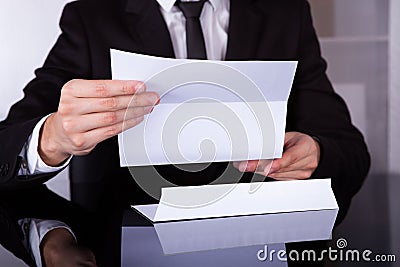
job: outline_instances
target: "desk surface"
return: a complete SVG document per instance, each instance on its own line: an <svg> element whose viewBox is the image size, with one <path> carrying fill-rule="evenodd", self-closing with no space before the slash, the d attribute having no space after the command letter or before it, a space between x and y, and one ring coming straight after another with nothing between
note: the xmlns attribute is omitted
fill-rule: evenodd
<svg viewBox="0 0 400 267"><path fill-rule="evenodd" d="M123 222L124 226L122 230L122 267L139 266L171 266L178 267L182 266L201 267L205 266L209 267L238 266L267 266L274 267L287 266L287 262L278 260L276 253L272 262L269 258L264 261L259 260L257 255L260 250L265 250L265 244L241 247L182 253L165 255L156 231L152 224L132 210L128 210L125 214ZM284 244L271 244L267 246L268 255L273 250L278 251L285 250ZM265 257L265 253L261 252L259 257Z"/></svg>

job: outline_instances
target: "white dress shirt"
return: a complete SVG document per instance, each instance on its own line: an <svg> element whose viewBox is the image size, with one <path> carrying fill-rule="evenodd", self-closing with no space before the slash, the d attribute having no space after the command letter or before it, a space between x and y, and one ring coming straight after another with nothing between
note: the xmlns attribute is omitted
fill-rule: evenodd
<svg viewBox="0 0 400 267"><path fill-rule="evenodd" d="M230 0L208 0L204 6L200 18L201 23L206 46L207 58L211 60L224 60L226 55L228 35L229 20ZM69 164L71 157L61 166L52 167L43 162L38 152L39 135L40 129L49 115L41 119L36 125L32 133L21 151L20 155L23 159L23 163L19 171L19 175L30 175L54 172L60 170ZM160 9L169 31L176 58L187 58L186 42L185 19L178 7L174 5L177 0L157 0L160 6ZM28 232L25 228L26 240L28 240L26 245L37 263L38 267L42 266L40 253L39 252L40 243L44 236L51 230L58 228L64 228L68 229L72 232L64 223L52 220L44 220L26 219L20 221L21 227L25 227L29 223Z"/></svg>
<svg viewBox="0 0 400 267"><path fill-rule="evenodd" d="M207 58L211 60L224 60L226 55L228 34L230 0L208 0L204 5L200 18L204 37L207 55ZM167 25L171 38L176 58L182 59L187 58L186 42L185 19L182 13L178 7L174 5L175 0L158 0L158 2L161 7L161 12Z"/></svg>
<svg viewBox="0 0 400 267"><path fill-rule="evenodd" d="M72 156L65 162L61 165L56 167L48 166L41 158L38 152L39 133L41 128L43 124L50 114L41 119L36 125L32 133L29 137L25 145L21 150L20 155L23 159L23 162L18 174L21 175L29 175L45 173L55 172L67 166L71 160Z"/></svg>

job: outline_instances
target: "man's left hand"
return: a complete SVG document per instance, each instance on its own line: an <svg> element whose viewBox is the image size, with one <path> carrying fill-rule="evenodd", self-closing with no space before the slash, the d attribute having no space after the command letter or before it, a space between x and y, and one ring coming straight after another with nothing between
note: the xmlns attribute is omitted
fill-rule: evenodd
<svg viewBox="0 0 400 267"><path fill-rule="evenodd" d="M320 159L320 147L317 141L310 136L299 132L287 132L285 135L283 158L272 160L254 160L238 162L234 162L233 164L240 172L253 172L279 180L293 180L310 178L317 167Z"/></svg>

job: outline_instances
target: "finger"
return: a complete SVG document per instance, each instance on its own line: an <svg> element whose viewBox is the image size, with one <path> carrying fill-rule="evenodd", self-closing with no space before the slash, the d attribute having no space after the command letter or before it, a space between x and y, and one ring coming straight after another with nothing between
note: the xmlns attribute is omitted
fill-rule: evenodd
<svg viewBox="0 0 400 267"><path fill-rule="evenodd" d="M90 148L107 139L117 135L128 129L132 128L143 121L145 117L141 116L143 117L138 117L133 119L121 122L114 125L94 129L85 133L83 133L74 141L76 149L85 148ZM74 151L76 152L84 152L86 151ZM77 153L72 153L75 154Z"/></svg>
<svg viewBox="0 0 400 267"><path fill-rule="evenodd" d="M136 93L140 93L145 91L145 86L143 82L139 81L115 80L71 80L64 85L63 90L64 91L76 97L91 98L100 98L116 96L128 95L132 95Z"/></svg>
<svg viewBox="0 0 400 267"><path fill-rule="evenodd" d="M248 160L250 161L234 162L233 161L233 166L242 172L255 172L259 174L266 175L267 175L271 166L271 164L273 160Z"/></svg>
<svg viewBox="0 0 400 267"><path fill-rule="evenodd" d="M234 167L238 169L241 172L254 172L257 166L258 162L258 160L248 160L250 161L245 161L235 162L233 163Z"/></svg>
<svg viewBox="0 0 400 267"><path fill-rule="evenodd" d="M236 162L232 162L233 165L237 170L241 162L239 161L234 161Z"/></svg>
<svg viewBox="0 0 400 267"><path fill-rule="evenodd" d="M159 100L158 94L154 92L146 92L131 96L120 96L105 98L86 98L71 104L71 109L75 109L75 114L84 114L100 112L104 112L115 111L125 109L129 107L142 107L153 106L157 104Z"/></svg>
<svg viewBox="0 0 400 267"><path fill-rule="evenodd" d="M309 169L305 170L299 170L286 172L276 173L269 174L268 177L279 180L293 180L306 179L311 177L312 173L312 169Z"/></svg>
<svg viewBox="0 0 400 267"><path fill-rule="evenodd" d="M92 251L87 248L83 247L78 247L77 249L78 251L76 257L76 265L79 266L88 266L93 267L97 266L95 257Z"/></svg>
<svg viewBox="0 0 400 267"><path fill-rule="evenodd" d="M63 126L66 132L75 133L81 133L95 129L104 127L112 125L139 117L143 116L149 113L154 109L151 105L147 107L137 107L113 111L97 113L93 113L81 115L78 119L66 121Z"/></svg>
<svg viewBox="0 0 400 267"><path fill-rule="evenodd" d="M267 175L269 172L272 165L273 160L260 160L255 171L255 172L260 174Z"/></svg>
<svg viewBox="0 0 400 267"><path fill-rule="evenodd" d="M273 161L270 171L272 173L288 167L289 166L295 163L304 159L304 155L302 147L297 145L294 145L289 148L283 153L282 157Z"/></svg>
<svg viewBox="0 0 400 267"><path fill-rule="evenodd" d="M277 181L289 181L298 180L300 179L288 178L276 178L268 176L268 177Z"/></svg>
<svg viewBox="0 0 400 267"><path fill-rule="evenodd" d="M317 163L313 161L315 160L314 159L312 156L308 156L306 157L301 159L285 167L275 170L274 168L272 172L271 169L269 173L280 173L293 171L298 170L307 169L316 168Z"/></svg>
<svg viewBox="0 0 400 267"><path fill-rule="evenodd" d="M235 161L237 162L233 162L233 166L237 169L242 172L244 172L246 167L242 167L245 166L247 166L247 161Z"/></svg>
<svg viewBox="0 0 400 267"><path fill-rule="evenodd" d="M263 176L268 176L268 173L269 175L273 160L260 160L260 162L257 167L255 171L254 172Z"/></svg>

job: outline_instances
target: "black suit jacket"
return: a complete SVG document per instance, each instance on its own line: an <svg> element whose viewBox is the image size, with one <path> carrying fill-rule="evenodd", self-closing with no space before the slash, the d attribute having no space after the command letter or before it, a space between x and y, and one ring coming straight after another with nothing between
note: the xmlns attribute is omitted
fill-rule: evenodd
<svg viewBox="0 0 400 267"><path fill-rule="evenodd" d="M332 177L333 187L343 217L349 205L351 198L360 188L369 168L370 158L362 136L358 130L352 125L346 105L334 91L325 73L326 65L320 54L319 44L313 27L308 3L304 0L231 0L228 42L226 60L299 60L298 67L288 104L287 123L287 131L298 131L317 137L321 147L321 160L312 178ZM6 120L0 123L0 190L13 190L44 182L54 176L55 173L27 176L17 176L18 171L22 163L18 155L37 122L44 116L57 110L62 86L71 79L111 79L109 48L157 56L175 57L168 30L155 0L82 0L66 4L60 23L62 33L47 58L42 68L35 71L36 76L24 89L24 98L12 107ZM114 183L129 175L127 170L119 167L117 144L116 138L111 138L101 143L87 156L74 158L72 169L76 182L102 185L98 189L86 192L91 206L95 208ZM215 164L203 173L190 176L195 183L202 183L213 179L227 164ZM132 183L130 202L146 202L151 200L139 187ZM168 166L159 168L159 171L172 179L187 180L188 175ZM147 174L144 167L143 174Z"/></svg>

